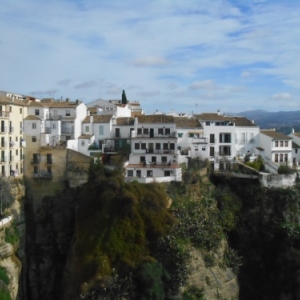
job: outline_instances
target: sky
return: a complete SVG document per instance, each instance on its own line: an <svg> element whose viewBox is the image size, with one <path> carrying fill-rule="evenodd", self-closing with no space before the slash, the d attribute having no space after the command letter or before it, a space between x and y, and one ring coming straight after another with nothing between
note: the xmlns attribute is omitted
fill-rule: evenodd
<svg viewBox="0 0 300 300"><path fill-rule="evenodd" d="M293 111L300 110L300 17L300 0L150 0L10 0L2 3L0 7L0 90L23 94L40 98L52 97L59 99L82 100L85 104L98 99L121 99L122 90L126 90L127 100L140 102L142 107L148 115L158 110L167 113L171 111L190 113L213 112L217 111L234 113L259 109L270 111Z"/></svg>

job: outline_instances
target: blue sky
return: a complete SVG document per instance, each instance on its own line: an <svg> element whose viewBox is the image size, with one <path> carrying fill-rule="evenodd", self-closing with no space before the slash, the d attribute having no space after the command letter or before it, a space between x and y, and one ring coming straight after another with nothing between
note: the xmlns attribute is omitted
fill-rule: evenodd
<svg viewBox="0 0 300 300"><path fill-rule="evenodd" d="M300 23L300 1L284 0L221 1L217 0L146 0L109 1L95 0L11 0L0 6L0 90L10 91L42 98L47 97L79 99L86 103L99 99L121 99L122 90L125 89L127 98L133 101L140 101L146 113L153 113L156 109L167 112L173 109L178 112L239 112L247 110L260 109L271 111L284 111L300 110L300 62L299 57L300 37L299 33Z"/></svg>

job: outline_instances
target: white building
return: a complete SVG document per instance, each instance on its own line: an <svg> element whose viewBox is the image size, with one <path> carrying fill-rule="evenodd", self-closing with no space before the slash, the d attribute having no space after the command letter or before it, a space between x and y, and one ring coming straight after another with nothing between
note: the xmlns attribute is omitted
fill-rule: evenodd
<svg viewBox="0 0 300 300"><path fill-rule="evenodd" d="M300 133L294 132L294 129L293 129L291 134L289 134L289 138L290 136L293 140L292 145L292 158L293 166L299 168L300 166Z"/></svg>
<svg viewBox="0 0 300 300"><path fill-rule="evenodd" d="M274 130L260 130L259 139L259 146L261 149L263 158L266 166L272 171L277 171L280 164L287 164L292 167L292 137L285 135Z"/></svg>
<svg viewBox="0 0 300 300"><path fill-rule="evenodd" d="M175 180L176 181L181 181L181 169L178 163L177 138L176 133L176 127L174 119L172 116L159 115L149 115L145 116L140 116L135 118L134 131L132 132L131 145L131 153L129 159L129 163L126 167L126 176L128 181L134 179L144 183L154 181L163 182Z"/></svg>

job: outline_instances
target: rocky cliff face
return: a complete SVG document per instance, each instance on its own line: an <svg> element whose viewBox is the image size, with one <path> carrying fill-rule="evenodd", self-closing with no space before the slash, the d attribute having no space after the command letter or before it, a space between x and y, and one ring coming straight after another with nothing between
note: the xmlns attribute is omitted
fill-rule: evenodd
<svg viewBox="0 0 300 300"><path fill-rule="evenodd" d="M20 288L19 283L22 267L22 262L25 261L24 243L25 233L25 225L24 218L23 201L25 194L25 187L22 179L14 178L9 178L9 179L1 181L1 199L3 212L7 217L3 218L0 226L0 265L6 273L9 279L9 282L6 287L6 291L10 294L11 299L17 299ZM5 291L5 286L2 281L0 290Z"/></svg>

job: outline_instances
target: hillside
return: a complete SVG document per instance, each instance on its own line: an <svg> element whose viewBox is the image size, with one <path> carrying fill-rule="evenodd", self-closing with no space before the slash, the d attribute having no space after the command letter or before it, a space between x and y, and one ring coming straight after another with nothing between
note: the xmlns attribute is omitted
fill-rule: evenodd
<svg viewBox="0 0 300 300"><path fill-rule="evenodd" d="M244 116L251 120L254 120L255 124L256 124L261 128L282 128L286 127L286 129L282 131L283 133L288 134L291 132L291 127L300 128L300 111L285 111L273 112L269 112L262 110L254 110L252 111L246 111L237 113L236 115ZM232 115L234 114L229 114Z"/></svg>

